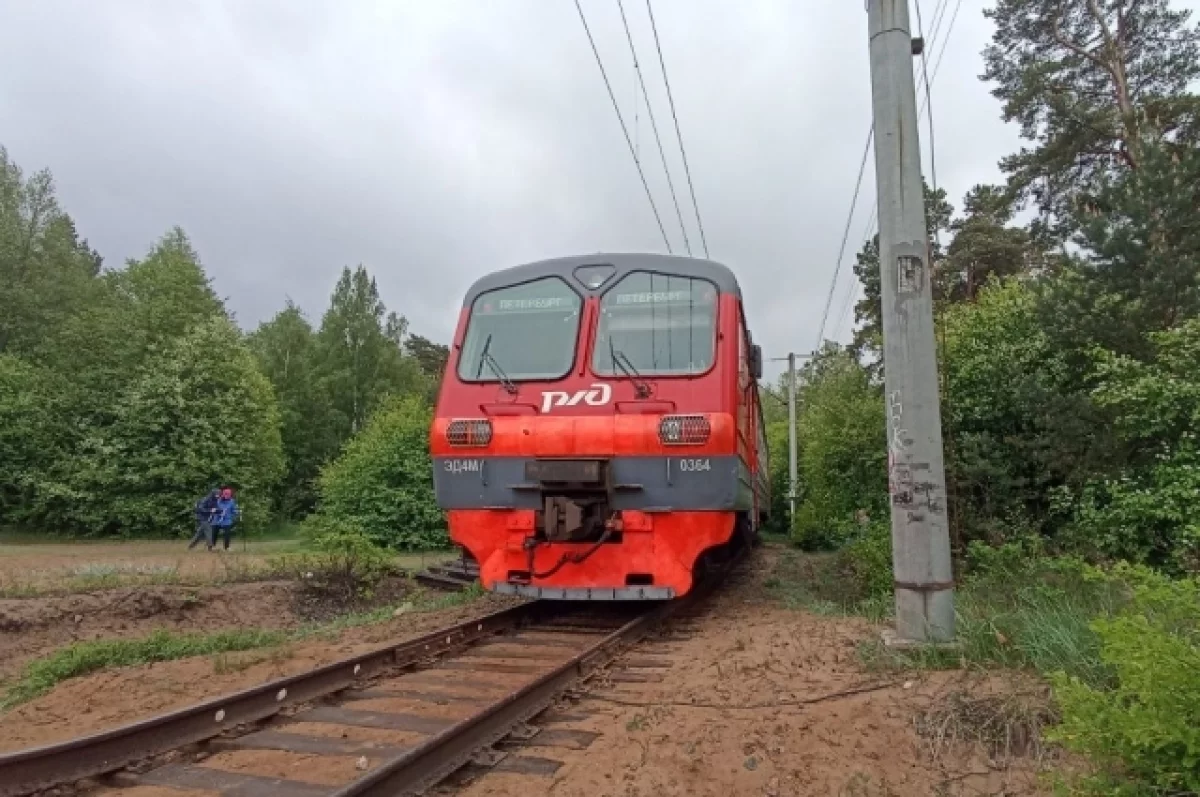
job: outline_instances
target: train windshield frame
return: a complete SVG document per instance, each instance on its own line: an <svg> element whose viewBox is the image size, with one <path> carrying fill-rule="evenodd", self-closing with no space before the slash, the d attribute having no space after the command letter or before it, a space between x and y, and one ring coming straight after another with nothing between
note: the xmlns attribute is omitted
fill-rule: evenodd
<svg viewBox="0 0 1200 797"><path fill-rule="evenodd" d="M715 366L718 323L719 293L715 283L703 278L649 271L630 271L603 293L599 303L599 316L592 353L592 370L598 376L627 376L632 375L662 377L703 375Z"/></svg>
<svg viewBox="0 0 1200 797"><path fill-rule="evenodd" d="M458 360L457 375L462 382L483 383L557 380L568 376L574 365L583 307L583 299L563 278L549 276L523 283L490 290L479 294L472 302L466 331Z"/></svg>

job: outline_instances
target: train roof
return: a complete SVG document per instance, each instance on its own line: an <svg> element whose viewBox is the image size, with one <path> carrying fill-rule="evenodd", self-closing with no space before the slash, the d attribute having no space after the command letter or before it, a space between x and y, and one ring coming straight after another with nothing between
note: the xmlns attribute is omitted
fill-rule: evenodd
<svg viewBox="0 0 1200 797"><path fill-rule="evenodd" d="M702 278L713 282L720 292L741 296L740 287L732 270L720 263L706 259L670 255L630 253L599 253L595 254L564 257L533 262L489 273L476 281L469 289L463 303L468 308L481 293L549 276L558 276L568 279L575 288L587 293L599 293L632 271L651 271L686 277ZM571 278L575 268L590 265L612 265L617 271L597 290L591 290Z"/></svg>

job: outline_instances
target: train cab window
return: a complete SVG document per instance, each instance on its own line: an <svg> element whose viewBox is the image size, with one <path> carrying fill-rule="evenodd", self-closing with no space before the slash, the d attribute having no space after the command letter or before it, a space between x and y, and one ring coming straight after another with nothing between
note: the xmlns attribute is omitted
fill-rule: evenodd
<svg viewBox="0 0 1200 797"><path fill-rule="evenodd" d="M561 278L549 277L480 294L472 304L467 330L458 363L458 375L463 381L480 382L556 379L566 376L573 364L582 307L581 297Z"/></svg>
<svg viewBox="0 0 1200 797"><path fill-rule="evenodd" d="M640 375L687 375L704 373L714 365L718 294L715 286L708 280L648 272L631 272L606 292L600 300L600 315L593 351L593 370L598 375L628 375L631 370Z"/></svg>

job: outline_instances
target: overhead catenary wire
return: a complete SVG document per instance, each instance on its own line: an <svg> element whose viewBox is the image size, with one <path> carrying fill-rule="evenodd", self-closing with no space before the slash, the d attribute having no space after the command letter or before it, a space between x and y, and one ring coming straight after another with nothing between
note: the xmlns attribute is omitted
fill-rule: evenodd
<svg viewBox="0 0 1200 797"><path fill-rule="evenodd" d="M837 339L840 335L848 318L850 309L855 306L854 300L857 294L857 282L851 278L843 295L837 324L833 329L833 338ZM862 233L862 241L864 246L870 237L876 216L872 215Z"/></svg>
<svg viewBox="0 0 1200 797"><path fill-rule="evenodd" d="M931 73L923 68L920 82L924 89L918 114L918 119L925 114L931 103L931 85L937 78L962 5L962 0L956 0L955 5L944 34L939 37L949 6L949 0L942 0L935 9L933 27L929 42L930 48L940 41L940 46ZM847 313L847 306L852 302L855 292L852 288L846 295L834 336L840 335ZM876 230L878 208L874 207L862 240L862 246L867 243ZM931 163L933 156L933 142L931 133ZM936 191L936 174L931 174ZM835 280L840 271L840 259L839 270L835 274ZM852 204L851 215L854 208Z"/></svg>
<svg viewBox="0 0 1200 797"><path fill-rule="evenodd" d="M684 145L677 113L656 23L652 7L652 0L646 0L646 4L665 87L687 181L703 249L706 258L710 257L706 236L697 201L688 159Z"/></svg>
<svg viewBox="0 0 1200 797"><path fill-rule="evenodd" d="M820 350L824 331L833 297L841 270L841 264L843 259L855 208L861 187L862 181L870 151L873 137L873 127L868 134L860 165L849 212L835 265L835 269L826 300L814 350Z"/></svg>
<svg viewBox="0 0 1200 797"><path fill-rule="evenodd" d="M685 248L689 256L693 254L667 160L648 93L623 4L623 0L618 0L617 3L637 77L646 106L647 114L659 152L671 198L681 230Z"/></svg>
<svg viewBox="0 0 1200 797"><path fill-rule="evenodd" d="M929 157L932 189L936 197L938 189L936 166L936 144L934 128L934 114L931 96L931 88L929 76L927 48L921 47L921 60L924 79L925 106L927 110L926 118L929 132ZM922 17L921 0L915 0L918 23L918 33L924 40L924 29ZM940 249L940 235L935 227L935 236Z"/></svg>
<svg viewBox="0 0 1200 797"><path fill-rule="evenodd" d="M579 0L575 0L575 5L614 109L649 202L659 229L669 254L673 254L672 248L656 204L648 183L640 160L621 112L606 71L587 22L585 15Z"/></svg>
<svg viewBox="0 0 1200 797"><path fill-rule="evenodd" d="M830 308L842 270L842 266L848 235L857 206L857 202L873 137L873 124L869 129L866 143L855 186L853 197L846 222L844 234L835 263L835 267L822 316L821 324L818 331L817 341L818 347L824 334ZM949 0L940 0L933 16L938 21L934 24L939 26ZM850 301L851 290L847 295L838 318L844 318L846 311L844 305ZM924 38L920 7L918 1L918 22L922 39ZM927 67L924 71L924 80L927 97L928 95L929 77ZM841 320L835 331L835 337L840 334ZM934 36L938 30L935 26Z"/></svg>

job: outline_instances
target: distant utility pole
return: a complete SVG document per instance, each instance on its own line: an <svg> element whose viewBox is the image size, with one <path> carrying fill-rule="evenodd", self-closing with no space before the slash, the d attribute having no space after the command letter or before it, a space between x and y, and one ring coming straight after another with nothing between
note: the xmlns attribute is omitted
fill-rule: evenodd
<svg viewBox="0 0 1200 797"><path fill-rule="evenodd" d="M798 477L797 458L796 401L796 356L793 352L787 355L789 380L788 387L789 445L789 535L794 528L796 512L797 488Z"/></svg>
<svg viewBox="0 0 1200 797"><path fill-rule="evenodd" d="M954 603L933 321L928 241L923 192L912 56L921 51L911 35L907 0L868 0L869 32L878 207L889 475L896 610L897 642L944 642L954 638Z"/></svg>
<svg viewBox="0 0 1200 797"><path fill-rule="evenodd" d="M789 521L794 525L798 495L798 467L797 462L798 456L796 410L797 390L796 367L796 359L808 359L814 355L798 355L794 353L789 353L786 358L770 358L774 361L786 360L788 364L788 401L789 435Z"/></svg>

